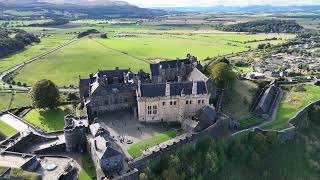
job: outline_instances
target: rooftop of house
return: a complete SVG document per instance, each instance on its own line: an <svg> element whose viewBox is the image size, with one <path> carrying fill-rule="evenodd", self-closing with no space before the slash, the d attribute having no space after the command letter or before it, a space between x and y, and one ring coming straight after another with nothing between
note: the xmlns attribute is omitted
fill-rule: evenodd
<svg viewBox="0 0 320 180"><path fill-rule="evenodd" d="M186 59L169 60L161 61L157 63L150 64L150 68L152 76L158 76L160 74L159 69L177 68L182 66L182 64L191 64L196 61L196 58L193 56L189 55L188 54Z"/></svg>
<svg viewBox="0 0 320 180"><path fill-rule="evenodd" d="M115 149L117 148L113 147L111 142L105 137L101 136L96 136L98 137L93 138L93 145L95 146L94 149L96 154L99 159L104 159L109 158L115 156L122 155L122 153Z"/></svg>
<svg viewBox="0 0 320 180"><path fill-rule="evenodd" d="M206 94L208 93L206 84L203 80L198 82L182 82L162 83L143 84L142 83L140 87L141 93L141 97L161 97L166 96L166 88L168 84L170 87L170 95L173 96L181 96L182 94L187 95L191 95L193 90L193 86L196 85L196 94Z"/></svg>

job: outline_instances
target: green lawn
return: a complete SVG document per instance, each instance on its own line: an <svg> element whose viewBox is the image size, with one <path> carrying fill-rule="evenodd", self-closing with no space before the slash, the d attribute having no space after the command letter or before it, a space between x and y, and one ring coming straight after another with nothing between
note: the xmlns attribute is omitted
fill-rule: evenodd
<svg viewBox="0 0 320 180"><path fill-rule="evenodd" d="M0 58L1 61L0 72L7 70L12 67L25 61L33 57L49 50L55 47L56 47L66 41L72 37L71 35L59 34L52 34L50 37L42 38L40 43L32 46L27 47L25 50L5 58Z"/></svg>
<svg viewBox="0 0 320 180"><path fill-rule="evenodd" d="M254 116L250 116L247 118L243 118L245 119L240 120L240 126L243 128L248 127L254 125L256 125L263 122L264 120L262 118Z"/></svg>
<svg viewBox="0 0 320 180"><path fill-rule="evenodd" d="M64 116L68 114L63 111L66 109L66 106L61 106L63 107L60 107L55 110L42 110L34 109L24 116L24 119L43 130L47 132L49 132L63 130L65 124L64 120Z"/></svg>
<svg viewBox="0 0 320 180"><path fill-rule="evenodd" d="M54 81L57 85L61 86L73 84L74 85L78 85L79 75L82 77L88 77L89 73L95 72L99 69L114 69L115 67L126 68L126 69L130 68L134 71L138 71L140 69L148 70L148 64L142 61L138 60L126 55L116 51L111 50L88 38L85 38L64 48L53 54L49 55L42 60L38 61L26 66L16 77L15 80L16 82L20 81L28 84L32 84L38 80L46 78Z"/></svg>
<svg viewBox="0 0 320 180"><path fill-rule="evenodd" d="M142 155L143 151L144 150L151 147L161 143L169 140L177 136L186 133L183 131L179 132L174 130L170 130L155 136L150 139L141 141L130 146L129 145L128 152L133 158L136 158Z"/></svg>
<svg viewBox="0 0 320 180"><path fill-rule="evenodd" d="M13 128L7 124L3 122L0 120L0 133L4 135L6 137L10 137L17 133L17 131Z"/></svg>
<svg viewBox="0 0 320 180"><path fill-rule="evenodd" d="M98 37L84 38L38 61L32 63L23 68L19 74L13 79L17 82L27 83L29 85L40 79L46 78L51 80L60 86L78 85L79 74L82 77L87 77L89 73L104 69L114 69L115 67L126 68L130 68L134 71L141 69L149 72L149 67L148 63L150 59L169 59L184 58L188 52L198 57L199 61L209 57L213 57L226 54L248 50L248 46L245 42L251 40L261 40L274 37L282 37L283 41L294 37L294 35L274 34L263 34L251 35L230 33L224 34L219 33L202 35L196 34L149 34L142 31L151 27L124 27L120 28L107 25L103 28L97 25L91 25L102 32L108 32L109 39L102 39ZM136 37L126 38L113 37L113 35L124 32L133 33L140 33ZM89 27L80 27L78 28L65 30L57 32L58 34L76 31L84 30ZM159 32L165 33L164 30Z"/></svg>
<svg viewBox="0 0 320 180"><path fill-rule="evenodd" d="M96 176L96 172L93 161L92 160L90 156L91 155L86 154L81 156L82 164L82 168L83 168L81 172L80 171L79 180L92 180L94 176L95 178Z"/></svg>
<svg viewBox="0 0 320 180"><path fill-rule="evenodd" d="M22 179L20 178L27 180L40 180L41 178L42 177L38 174L33 172L28 172L20 169L12 168L10 176L15 178Z"/></svg>
<svg viewBox="0 0 320 180"><path fill-rule="evenodd" d="M13 98L13 101L11 105L11 108L20 107L24 106L31 105L31 101L28 97L28 94L26 93L16 93ZM9 108L10 100L11 102L12 94L10 93L0 93L0 110L3 110Z"/></svg>
<svg viewBox="0 0 320 180"><path fill-rule="evenodd" d="M312 84L305 84L304 86L306 90L305 92L296 92L292 89L285 92L280 104L279 109L278 109L275 121L274 121L263 128L269 129L273 129L280 130L285 128L288 127L287 121L299 112L302 108L306 106L310 103L319 99L320 99L320 87L316 86Z"/></svg>

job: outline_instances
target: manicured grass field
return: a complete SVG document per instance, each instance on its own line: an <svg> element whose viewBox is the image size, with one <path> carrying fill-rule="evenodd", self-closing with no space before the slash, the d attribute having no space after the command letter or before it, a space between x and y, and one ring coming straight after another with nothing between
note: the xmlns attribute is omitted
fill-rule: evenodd
<svg viewBox="0 0 320 180"><path fill-rule="evenodd" d="M24 106L31 105L31 101L28 97L28 94L26 93L16 93L13 98L13 101L11 105L11 108L19 107ZM0 110L3 110L8 108L12 97L12 94L10 93L0 93Z"/></svg>
<svg viewBox="0 0 320 180"><path fill-rule="evenodd" d="M128 153L134 158L136 158L142 155L143 151L144 150L148 148L152 147L156 145L169 140L175 137L184 133L186 133L183 131L179 132L174 130L170 130L153 137L150 139L139 142L132 145L128 147Z"/></svg>
<svg viewBox="0 0 320 180"><path fill-rule="evenodd" d="M304 92L296 92L292 89L288 91L286 91L278 109L276 117L276 120L269 124L264 127L264 128L269 129L273 129L280 130L285 128L288 127L287 121L299 112L302 108L306 106L310 103L316 100L320 99L320 87L311 84L307 84L303 87L307 90Z"/></svg>
<svg viewBox="0 0 320 180"><path fill-rule="evenodd" d="M35 109L31 110L28 114L25 115L24 119L41 129L47 132L49 132L63 130L65 124L64 120L64 116L68 114L63 111L65 110L67 106L62 106L54 110L43 110Z"/></svg>
<svg viewBox="0 0 320 180"><path fill-rule="evenodd" d="M73 84L74 85L78 85L79 75L82 77L88 77L89 73L93 72L94 73L99 69L114 69L115 67L126 68L126 69L130 68L134 71L141 69L147 70L149 65L145 62L136 59L116 51L107 48L101 45L93 40L88 38L84 38L75 43L68 46L62 49L55 53L48 56L42 60L32 63L24 68L22 70L15 78L16 81L26 82L28 84L32 84L38 80L46 78L54 81L57 85L61 86Z"/></svg>
<svg viewBox="0 0 320 180"><path fill-rule="evenodd" d="M10 137L17 133L17 131L13 128L7 124L0 120L0 133L4 135L6 137Z"/></svg>
<svg viewBox="0 0 320 180"><path fill-rule="evenodd" d="M56 47L66 41L72 37L72 35L59 34L55 34L49 37L43 38L42 38L40 43L39 44L35 44L32 46L27 47L25 50L10 56L1 59L0 72L7 70L12 67L25 61L26 61L31 58L47 51L55 47Z"/></svg>
<svg viewBox="0 0 320 180"><path fill-rule="evenodd" d="M82 164L82 168L83 168L81 172L80 171L79 180L91 180L96 176L96 172L94 164L91 158L88 154L86 154L81 156Z"/></svg>
<svg viewBox="0 0 320 180"><path fill-rule="evenodd" d="M138 34L136 37L124 38L113 37L112 35L126 31L133 33L139 30L122 28L110 34L108 39L102 39L98 37L84 38L38 61L32 63L23 68L19 74L13 79L17 82L22 82L31 85L37 80L45 78L50 79L60 86L78 85L79 75L82 77L87 77L89 73L104 69L114 69L115 67L126 68L130 68L134 71L141 69L149 71L148 61L155 59L169 59L184 58L188 52L198 57L199 60L210 57L248 50L248 45L244 42L255 40L261 40L274 37L283 37L283 42L287 39L293 38L293 35L263 34L254 35L222 33L205 35L193 34L188 35L184 34L157 34L153 35L149 34ZM85 29L83 26L82 28L64 30L63 32L68 32ZM113 30L108 27L100 29L103 33L103 30Z"/></svg>

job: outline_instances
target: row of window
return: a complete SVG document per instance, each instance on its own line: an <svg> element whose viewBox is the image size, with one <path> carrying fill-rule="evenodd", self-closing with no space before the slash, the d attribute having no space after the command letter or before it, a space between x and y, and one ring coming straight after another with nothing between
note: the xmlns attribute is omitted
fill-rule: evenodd
<svg viewBox="0 0 320 180"><path fill-rule="evenodd" d="M148 115L155 114L157 114L158 110L157 112L157 106L148 106Z"/></svg>
<svg viewBox="0 0 320 180"><path fill-rule="evenodd" d="M186 104L191 104L194 102L192 100L188 100L187 99ZM203 104L206 102L203 100L198 100L198 104ZM175 101L170 101L170 105L175 105L178 103ZM165 106L166 104L166 102L163 102L162 105Z"/></svg>

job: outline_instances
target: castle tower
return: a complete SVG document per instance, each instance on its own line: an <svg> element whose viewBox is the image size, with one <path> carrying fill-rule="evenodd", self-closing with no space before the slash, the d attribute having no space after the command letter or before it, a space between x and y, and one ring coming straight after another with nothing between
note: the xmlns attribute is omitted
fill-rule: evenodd
<svg viewBox="0 0 320 180"><path fill-rule="evenodd" d="M70 115L66 115L68 116L65 116L65 126L64 131L66 147L66 151L69 152L85 152L86 150L86 129L87 127L79 121L78 123L74 116Z"/></svg>

